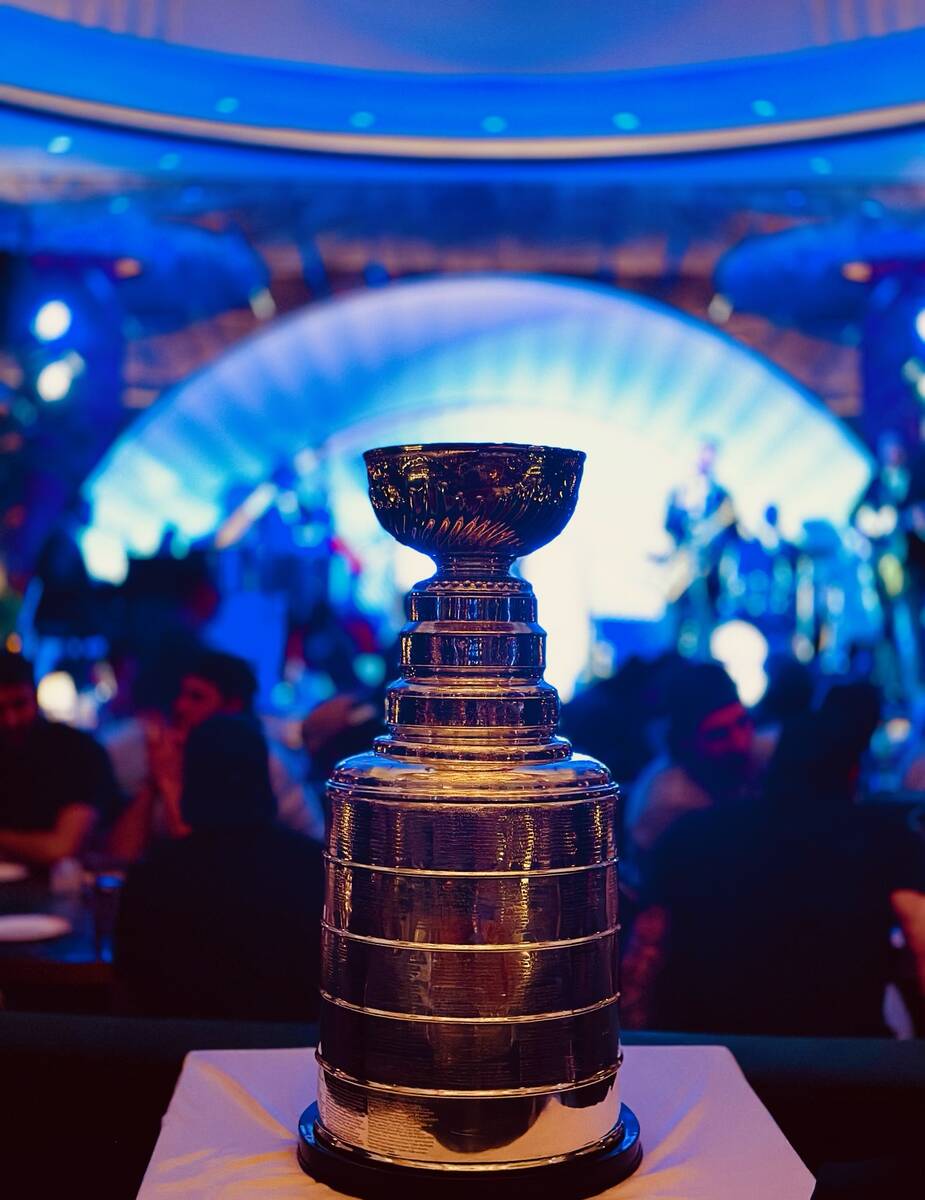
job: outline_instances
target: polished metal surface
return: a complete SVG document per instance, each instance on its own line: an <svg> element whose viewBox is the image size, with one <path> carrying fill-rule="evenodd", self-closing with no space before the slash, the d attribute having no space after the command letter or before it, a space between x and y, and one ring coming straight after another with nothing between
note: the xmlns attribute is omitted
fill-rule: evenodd
<svg viewBox="0 0 925 1200"><path fill-rule="evenodd" d="M557 536L574 510L583 461L581 452L537 446L443 445L385 448L366 453L371 500L382 525L401 541L435 557L437 573L411 590L401 642L401 678L388 689L388 733L368 752L340 763L331 777L324 918L318 1141L349 1157L448 1171L494 1171L534 1166L603 1151L620 1138L615 788L606 769L555 736L559 697L542 679L546 647L531 586L509 573L513 560Z"/></svg>

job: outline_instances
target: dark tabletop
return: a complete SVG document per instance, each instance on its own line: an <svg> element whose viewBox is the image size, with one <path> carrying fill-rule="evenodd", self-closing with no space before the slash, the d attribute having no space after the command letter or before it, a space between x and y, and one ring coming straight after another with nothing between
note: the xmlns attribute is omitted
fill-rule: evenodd
<svg viewBox="0 0 925 1200"><path fill-rule="evenodd" d="M61 990L60 1011L66 1011L74 999L63 992L76 988L107 989L112 982L112 928L115 900L109 893L100 894L91 875L76 894L53 894L46 875L38 873L25 880L12 883L0 883L0 914L40 913L61 916L71 924L71 932L58 937L26 942L0 942L0 985L7 1007L23 1007L23 1001L38 1001L41 1008L57 1009L56 988Z"/></svg>

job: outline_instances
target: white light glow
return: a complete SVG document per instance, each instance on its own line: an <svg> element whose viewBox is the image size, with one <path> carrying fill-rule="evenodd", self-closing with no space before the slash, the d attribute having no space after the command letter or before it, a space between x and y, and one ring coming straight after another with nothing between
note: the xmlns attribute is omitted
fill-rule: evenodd
<svg viewBox="0 0 925 1200"><path fill-rule="evenodd" d="M916 332L919 338L925 341L925 308L922 308L917 314L915 318L915 326Z"/></svg>
<svg viewBox="0 0 925 1200"><path fill-rule="evenodd" d="M44 366L37 376L35 385L38 396L46 403L53 403L63 400L68 394L78 373L72 360L72 355L64 359L56 360Z"/></svg>
<svg viewBox="0 0 925 1200"><path fill-rule="evenodd" d="M36 338L44 342L54 341L64 336L70 328L72 323L72 312L68 304L59 299L53 299L42 304L36 312L31 325L32 331Z"/></svg>
<svg viewBox="0 0 925 1200"><path fill-rule="evenodd" d="M38 684L37 693L38 704L45 716L53 720L69 722L74 720L77 713L78 695L74 679L66 671L54 671L44 676Z"/></svg>
<svg viewBox="0 0 925 1200"><path fill-rule="evenodd" d="M716 627L710 638L710 651L713 657L724 666L736 686L743 704L750 707L756 704L764 695L768 682L764 667L767 658L768 644L763 634L752 624L739 620L730 620Z"/></svg>
<svg viewBox="0 0 925 1200"><path fill-rule="evenodd" d="M126 579L128 572L128 559L124 545L118 536L103 529L92 527L83 530L77 538L88 574L97 581L119 585Z"/></svg>

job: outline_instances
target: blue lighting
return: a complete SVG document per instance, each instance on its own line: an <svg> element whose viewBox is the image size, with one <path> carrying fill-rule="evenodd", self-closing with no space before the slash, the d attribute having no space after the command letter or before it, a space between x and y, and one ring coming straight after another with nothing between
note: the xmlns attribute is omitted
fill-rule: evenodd
<svg viewBox="0 0 925 1200"><path fill-rule="evenodd" d="M116 196L110 201L108 207L111 214L120 215L126 212L130 207L130 202L127 196Z"/></svg>
<svg viewBox="0 0 925 1200"><path fill-rule="evenodd" d="M45 141L63 128L35 115L42 103L27 97L61 97L80 105L104 107L100 126L81 125L81 151L106 146L114 165L125 163L126 127L145 131L140 143L149 150L158 126L178 137L186 120L209 122L215 127L182 151L184 167L220 171L245 160L253 145L282 158L323 150L323 138L369 127L349 119L359 101L395 143L382 145L382 152L404 159L409 137L436 139L427 152L445 161L453 158L452 141L472 142L487 114L503 113L520 156L545 158L549 139L600 138L602 132L644 130L654 141L638 148L647 155L676 155L679 136L694 150L706 132L772 163L792 179L809 170L800 122L838 117L834 135L825 140L840 175L844 160L860 164L866 177L884 176L884 161L916 162L915 104L920 102L925 29L920 26L880 38L863 38L718 60L649 64L634 70L593 69L597 54L580 56L576 69L526 73L508 68L454 71L380 69L226 54L151 38L120 35L119 55L113 54L112 33L7 7L3 14L4 84L19 91L21 108L2 115L21 134L46 121ZM248 120L231 147L226 141L230 101L237 101ZM763 147L762 119L781 120L780 138L789 146ZM690 161L665 163L673 176L707 169L692 153ZM603 144L587 149L588 156L634 153L635 146L613 148ZM786 119L770 111L776 98L786 96ZM335 146L347 154L353 149L348 140ZM877 131L868 137L873 112ZM616 86L621 111L614 112ZM156 164L156 152L142 168ZM139 163L141 145L131 155Z"/></svg>
<svg viewBox="0 0 925 1200"><path fill-rule="evenodd" d="M829 158L822 156L813 156L810 160L809 164L812 172L817 175L828 175L832 173L832 164Z"/></svg>
<svg viewBox="0 0 925 1200"><path fill-rule="evenodd" d="M922 341L925 341L925 307L916 314L915 321L915 329L918 336Z"/></svg>
<svg viewBox="0 0 925 1200"><path fill-rule="evenodd" d="M179 154L171 151L160 156L158 160L158 166L161 170L170 171L175 170L180 164L181 159Z"/></svg>
<svg viewBox="0 0 925 1200"><path fill-rule="evenodd" d="M238 110L240 102L236 97L232 96L224 96L215 102L215 111L223 115L230 115Z"/></svg>
<svg viewBox="0 0 925 1200"><path fill-rule="evenodd" d="M31 323L32 332L39 341L50 342L57 340L64 336L70 328L72 323L72 312L67 303L59 299L53 299L42 304L37 311Z"/></svg>
<svg viewBox="0 0 925 1200"><path fill-rule="evenodd" d="M364 110L360 110L352 113L349 119L349 123L353 128L360 129L366 129L372 127L375 122L375 115L371 112Z"/></svg>
<svg viewBox="0 0 925 1200"><path fill-rule="evenodd" d="M507 127L507 122L505 118L498 115L489 115L482 120L481 125L484 131L493 134L503 132Z"/></svg>
<svg viewBox="0 0 925 1200"><path fill-rule="evenodd" d="M59 135L52 138L47 145L47 151L51 154L58 155L67 153L71 148L73 143L72 138L66 135Z"/></svg>
<svg viewBox="0 0 925 1200"><path fill-rule="evenodd" d="M767 99L757 99L752 102L751 108L754 114L762 118L769 118L775 116L777 112L776 105L771 101Z"/></svg>

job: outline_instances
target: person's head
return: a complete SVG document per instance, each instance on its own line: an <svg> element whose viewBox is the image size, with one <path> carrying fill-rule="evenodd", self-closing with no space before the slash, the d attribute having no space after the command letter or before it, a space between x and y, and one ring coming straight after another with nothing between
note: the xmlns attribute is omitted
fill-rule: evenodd
<svg viewBox="0 0 925 1200"><path fill-rule="evenodd" d="M270 780L268 746L256 718L244 715L216 715L198 724L190 733L184 748L181 808L183 818L193 830L242 827L272 824L276 817L277 807Z"/></svg>
<svg viewBox="0 0 925 1200"><path fill-rule="evenodd" d="M816 757L815 782L820 786L828 782L853 792L860 772L863 758L879 723L881 714L881 697L876 687L869 683L857 681L833 686L826 695L819 709L817 722L818 752Z"/></svg>
<svg viewBox="0 0 925 1200"><path fill-rule="evenodd" d="M785 730L768 770L766 792L780 810L789 810L799 818L808 818L813 810L823 818L850 803L854 798L863 758L880 718L880 697L877 689L867 683L858 682L833 686L818 709Z"/></svg>
<svg viewBox="0 0 925 1200"><path fill-rule="evenodd" d="M22 655L0 650L0 741L8 745L16 745L24 738L39 719L40 714L38 705L32 664Z"/></svg>
<svg viewBox="0 0 925 1200"><path fill-rule="evenodd" d="M668 700L668 747L675 761L700 775L731 783L744 779L750 763L754 732L752 720L740 700L734 683L722 666L713 662L691 664L674 678Z"/></svg>
<svg viewBox="0 0 925 1200"><path fill-rule="evenodd" d="M808 666L788 654L773 654L768 657L765 667L768 683L766 691L755 711L756 719L764 724L784 724L809 712L812 706L815 685L812 672Z"/></svg>
<svg viewBox="0 0 925 1200"><path fill-rule="evenodd" d="M212 716L250 713L257 690L256 676L249 664L235 655L213 650L204 650L193 659L181 676L179 689L173 705L174 722L180 730L187 733Z"/></svg>

